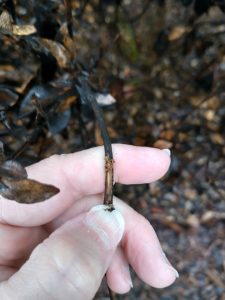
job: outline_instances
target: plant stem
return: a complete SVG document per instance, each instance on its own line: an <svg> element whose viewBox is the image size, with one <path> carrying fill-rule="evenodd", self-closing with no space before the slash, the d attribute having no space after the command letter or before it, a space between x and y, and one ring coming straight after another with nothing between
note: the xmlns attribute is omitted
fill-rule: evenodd
<svg viewBox="0 0 225 300"><path fill-rule="evenodd" d="M114 292L108 287L109 296L110 300L116 300L116 296Z"/></svg>
<svg viewBox="0 0 225 300"><path fill-rule="evenodd" d="M114 164L113 157L112 146L103 115L103 113L96 99L96 93L92 91L87 82L88 78L88 74L84 73L78 78L78 83L76 87L80 95L82 102L90 106L92 109L99 126L103 140L105 153L105 185L104 200L104 204L107 205L109 211L114 211L113 202L113 162Z"/></svg>
<svg viewBox="0 0 225 300"><path fill-rule="evenodd" d="M108 206L109 206L109 210L113 210L113 162L114 164L113 158L112 147L110 139L105 122L102 111L97 102L95 98L93 97L90 102L100 129L103 140L105 152L105 183L104 204Z"/></svg>

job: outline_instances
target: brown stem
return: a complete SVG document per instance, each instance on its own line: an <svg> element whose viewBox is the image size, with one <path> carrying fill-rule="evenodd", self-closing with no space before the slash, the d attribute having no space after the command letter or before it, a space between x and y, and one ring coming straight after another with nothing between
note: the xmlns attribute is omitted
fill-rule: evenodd
<svg viewBox="0 0 225 300"><path fill-rule="evenodd" d="M114 211L113 202L113 158L112 147L110 139L105 122L102 111L96 100L96 94L92 91L87 82L88 77L86 73L83 73L78 79L79 84L76 86L79 93L82 101L87 104L92 108L99 126L103 140L105 153L105 187L104 200L104 204L108 206L109 211Z"/></svg>
<svg viewBox="0 0 225 300"><path fill-rule="evenodd" d="M105 122L102 111L97 102L95 98L93 96L93 98L90 102L101 131L102 138L103 138L105 153L105 187L104 200L104 204L108 206L110 211L114 210L113 203L113 176L114 172L113 167L113 162L114 164L113 157L112 148L110 139Z"/></svg>

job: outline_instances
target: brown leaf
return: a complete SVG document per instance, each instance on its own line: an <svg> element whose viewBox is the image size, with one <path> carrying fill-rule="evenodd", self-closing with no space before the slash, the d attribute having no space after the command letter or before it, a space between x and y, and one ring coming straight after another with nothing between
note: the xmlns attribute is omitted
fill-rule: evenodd
<svg viewBox="0 0 225 300"><path fill-rule="evenodd" d="M0 194L4 197L10 200L14 200L20 203L33 203L43 201L53 196L59 192L59 189L51 185L41 183L35 180L27 179L27 173L24 167L19 163L13 160L9 160L2 163L0 167L0 175L2 184L0 186Z"/></svg>
<svg viewBox="0 0 225 300"><path fill-rule="evenodd" d="M68 52L65 47L61 44L55 41L49 40L51 39L45 39L43 38L39 40L43 46L46 47L55 58L60 67L64 68L69 66L69 61L70 61L69 57Z"/></svg>
<svg viewBox="0 0 225 300"><path fill-rule="evenodd" d="M11 16L8 11L5 10L1 13L0 18L0 30L1 30L6 33L12 33L15 35L24 36L32 34L36 32L36 27L35 29L34 25L15 25L13 24L13 20Z"/></svg>
<svg viewBox="0 0 225 300"><path fill-rule="evenodd" d="M13 34L21 36L25 36L30 35L36 33L36 28L32 25L14 25L13 24L12 29Z"/></svg>
<svg viewBox="0 0 225 300"><path fill-rule="evenodd" d="M77 52L77 50L75 42L69 35L68 28L66 23L63 23L59 31L60 31L61 35L62 35L61 40L61 42L68 51L70 55L71 60L73 61L75 59Z"/></svg>
<svg viewBox="0 0 225 300"><path fill-rule="evenodd" d="M174 145L169 141L161 139L159 139L152 145L155 147L161 149L165 149L167 148L169 149Z"/></svg>
<svg viewBox="0 0 225 300"><path fill-rule="evenodd" d="M211 135L210 133L210 138L213 143L219 145L223 145L225 144L225 140L223 135L219 133L212 133Z"/></svg>
<svg viewBox="0 0 225 300"><path fill-rule="evenodd" d="M28 179L15 180L7 179L3 178L2 181L4 185L0 188L0 194L4 197L10 200L15 200L16 202L29 204L30 203L34 203L44 201L53 196L59 192L59 189L52 185L44 184L34 180Z"/></svg>
<svg viewBox="0 0 225 300"><path fill-rule="evenodd" d="M11 16L8 11L4 10L3 11L0 16L0 30L3 31L8 32L12 32L13 28L13 20Z"/></svg>
<svg viewBox="0 0 225 300"><path fill-rule="evenodd" d="M12 160L7 160L9 161L5 161L0 167L0 176L4 178L15 179L17 180L22 179L26 179L27 177L27 173L25 169L21 164L17 162Z"/></svg>
<svg viewBox="0 0 225 300"><path fill-rule="evenodd" d="M174 27L173 27L168 37L169 41L174 41L180 39L185 33L189 31L189 28L188 28L181 26L176 26Z"/></svg>

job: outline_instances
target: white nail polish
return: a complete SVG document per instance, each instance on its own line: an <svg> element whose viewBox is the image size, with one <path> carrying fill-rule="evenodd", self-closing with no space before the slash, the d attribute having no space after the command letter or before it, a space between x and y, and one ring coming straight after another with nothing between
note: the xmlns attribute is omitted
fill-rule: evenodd
<svg viewBox="0 0 225 300"><path fill-rule="evenodd" d="M163 252L162 251L162 256L164 261L169 268L175 273L176 278L179 278L179 274L177 270L173 267L167 258L165 253Z"/></svg>
<svg viewBox="0 0 225 300"><path fill-rule="evenodd" d="M169 149L162 149L162 151L166 152L168 155L169 156L171 156L171 150Z"/></svg>
<svg viewBox="0 0 225 300"><path fill-rule="evenodd" d="M99 237L103 242L105 246L108 250L116 247L120 241L123 235L125 226L125 222L123 217L119 211L118 210L108 211L108 206L104 205L98 205L94 207L86 214L84 221L84 222L88 228L96 232Z"/></svg>

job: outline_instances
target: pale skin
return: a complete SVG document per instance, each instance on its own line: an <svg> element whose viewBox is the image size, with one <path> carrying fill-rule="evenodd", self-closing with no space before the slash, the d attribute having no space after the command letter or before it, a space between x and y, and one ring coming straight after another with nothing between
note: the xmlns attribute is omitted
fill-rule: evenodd
<svg viewBox="0 0 225 300"><path fill-rule="evenodd" d="M94 231L87 229L82 220L90 209L103 201L104 183L104 151L102 146L77 153L51 157L27 168L29 178L35 179L45 183L52 184L60 188L60 193L45 202L34 204L20 204L16 202L0 198L0 292L2 300L13 299L17 300L36 299L48 300L53 299L69 299L91 300L97 291L106 271L107 273L107 281L110 288L117 293L127 293L132 286L128 265L131 265L139 277L145 282L153 287L162 288L168 286L174 282L177 274L165 259L159 242L154 230L148 221L122 201L116 198L114 200L115 206L125 219L125 228L122 240L106 250ZM115 164L115 181L124 184L134 184L149 183L159 179L167 172L170 162L170 158L166 151L144 147L137 147L125 145L113 145L113 149Z"/></svg>

